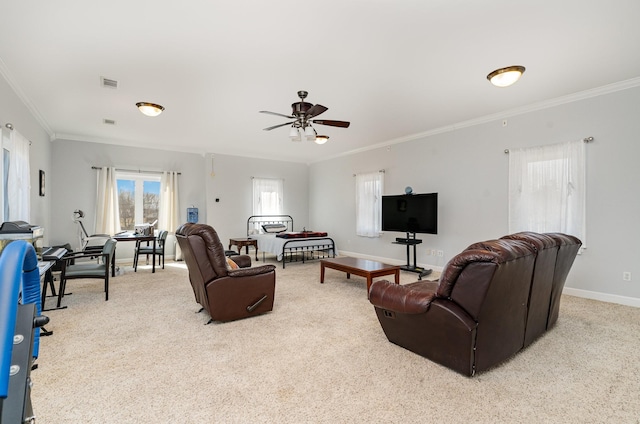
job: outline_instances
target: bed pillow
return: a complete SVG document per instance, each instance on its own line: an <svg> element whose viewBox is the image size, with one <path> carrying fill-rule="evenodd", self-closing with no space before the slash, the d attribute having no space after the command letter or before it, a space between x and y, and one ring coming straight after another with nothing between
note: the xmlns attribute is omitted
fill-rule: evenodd
<svg viewBox="0 0 640 424"><path fill-rule="evenodd" d="M263 224L262 227L265 233L279 233L287 230L287 225L283 224Z"/></svg>

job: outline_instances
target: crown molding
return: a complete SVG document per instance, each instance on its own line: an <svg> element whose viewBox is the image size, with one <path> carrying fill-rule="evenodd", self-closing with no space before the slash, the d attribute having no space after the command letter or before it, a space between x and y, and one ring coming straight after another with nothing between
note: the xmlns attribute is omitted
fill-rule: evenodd
<svg viewBox="0 0 640 424"><path fill-rule="evenodd" d="M131 140L127 140L112 138L107 138L91 136L85 136L76 134L62 133L53 133L51 141L70 141L87 142L99 144L114 145L132 148L149 149L168 151L174 152L178 151L176 146L154 145L155 146L142 145ZM207 153L201 149L181 146L179 151L186 153L195 153L203 156Z"/></svg>
<svg viewBox="0 0 640 424"><path fill-rule="evenodd" d="M0 73L18 97L49 136L50 141L53 141L55 135L47 122L17 83L6 66L1 57L0 60Z"/></svg>
<svg viewBox="0 0 640 424"><path fill-rule="evenodd" d="M483 124L511 117L558 106L608 94L633 88L640 86L640 77L630 79L626 80L552 99L505 111L492 114L450 125L390 140L318 160L314 162L321 162L335 158L349 156L355 154L386 147L392 145L429 137L439 134L450 132L464 128Z"/></svg>

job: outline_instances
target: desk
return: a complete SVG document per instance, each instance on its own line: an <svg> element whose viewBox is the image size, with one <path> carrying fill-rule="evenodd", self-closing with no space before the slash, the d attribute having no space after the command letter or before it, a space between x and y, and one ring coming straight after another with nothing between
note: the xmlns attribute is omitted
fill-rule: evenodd
<svg viewBox="0 0 640 424"><path fill-rule="evenodd" d="M245 248L246 254L249 254L249 246L255 247L255 257L258 262L258 246L257 239L245 238L231 238L229 244L229 251L233 245L237 246L239 255L243 246Z"/></svg>
<svg viewBox="0 0 640 424"><path fill-rule="evenodd" d="M138 243L141 242L153 242L153 248L155 252L156 246L156 237L153 235L147 235L135 234L128 232L124 232L126 233L116 234L112 238L118 241L134 241ZM155 273L155 254L153 254L152 267L152 273ZM113 259L115 263L115 254Z"/></svg>

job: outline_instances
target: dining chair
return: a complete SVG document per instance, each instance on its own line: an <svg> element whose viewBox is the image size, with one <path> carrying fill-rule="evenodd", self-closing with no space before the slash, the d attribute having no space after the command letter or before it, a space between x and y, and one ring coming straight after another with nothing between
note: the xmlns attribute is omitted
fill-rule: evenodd
<svg viewBox="0 0 640 424"><path fill-rule="evenodd" d="M160 230L156 238L155 250L153 245L149 246L149 241L144 246L141 242L137 242L134 254L134 272L136 272L140 255L146 255L148 263L148 260L149 255L152 255L152 259L155 264L155 257L158 256L158 265L162 264L162 269L164 269L165 255L165 251L166 239L168 235L168 231Z"/></svg>
<svg viewBox="0 0 640 424"><path fill-rule="evenodd" d="M105 243L100 253L83 251L65 255L62 259L63 265L60 277L60 287L58 293L57 307L60 307L62 299L65 294L66 282L71 279L104 279L105 301L108 301L109 289L109 278L115 269L115 258L116 240L112 239L108 239ZM97 256L100 260L94 261ZM90 259L84 261L81 259Z"/></svg>

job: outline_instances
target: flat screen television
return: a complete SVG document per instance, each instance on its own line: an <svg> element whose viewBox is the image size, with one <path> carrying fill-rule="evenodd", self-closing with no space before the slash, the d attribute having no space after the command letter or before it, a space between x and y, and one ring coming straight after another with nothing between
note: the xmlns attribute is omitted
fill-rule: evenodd
<svg viewBox="0 0 640 424"><path fill-rule="evenodd" d="M427 194L391 195L382 196L382 230L409 233L416 233L437 234L438 214L438 193L426 193Z"/></svg>

